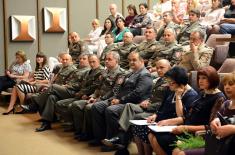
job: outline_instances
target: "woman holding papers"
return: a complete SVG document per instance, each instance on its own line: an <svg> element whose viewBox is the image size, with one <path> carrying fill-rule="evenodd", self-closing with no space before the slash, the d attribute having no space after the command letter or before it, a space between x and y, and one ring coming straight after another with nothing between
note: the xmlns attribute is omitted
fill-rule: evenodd
<svg viewBox="0 0 235 155"><path fill-rule="evenodd" d="M176 117L184 115L183 114L183 108L184 106L187 110L189 106L192 102L193 102L195 97L197 96L197 92L188 85L188 78L187 73L185 69L180 67L175 67L165 73L165 76L170 89L166 94L160 108L159 109L156 113L148 118L149 123L162 120ZM139 154L146 155L152 154L151 147L150 147L147 135L148 135L148 127L146 126L133 126L133 131L134 139L136 143L138 150ZM178 99L180 98L181 100Z"/></svg>
<svg viewBox="0 0 235 155"><path fill-rule="evenodd" d="M155 132L148 135L150 143L155 153L160 155L171 154L174 148L173 144L177 141L176 135L183 134L184 131L193 133L200 130L204 130L215 115L216 111L219 109L225 98L224 94L217 88L219 84L219 77L216 70L213 67L209 66L198 70L197 77L197 81L199 88L201 91L195 99L186 107L182 102L175 103L180 105L175 107L181 107L182 113L179 113L176 118L166 119L158 122L158 125L179 125L170 133L159 133ZM182 97L176 96L176 100L182 100ZM174 149L174 153L177 153L178 149Z"/></svg>

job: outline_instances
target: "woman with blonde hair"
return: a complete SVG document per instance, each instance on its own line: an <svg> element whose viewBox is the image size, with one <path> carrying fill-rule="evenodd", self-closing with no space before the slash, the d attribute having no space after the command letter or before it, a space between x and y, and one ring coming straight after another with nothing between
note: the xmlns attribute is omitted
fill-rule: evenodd
<svg viewBox="0 0 235 155"><path fill-rule="evenodd" d="M15 53L15 61L10 65L9 69L6 70L5 75L6 76L0 76L0 92L5 90L9 88L11 88L18 82L24 79L27 79L31 71L31 67L27 59L25 52L21 50L20 50Z"/></svg>
<svg viewBox="0 0 235 155"><path fill-rule="evenodd" d="M31 74L28 79L22 80L20 83L13 87L13 88L10 101L8 108L8 111L3 113L3 115L7 115L11 112L15 113L14 112L14 107L17 99L19 96L20 102L20 104L23 104L25 99L26 94L30 93L34 93L39 92L41 88L47 85L48 85L50 76L50 70L47 64L47 56L40 52L36 54L36 67L34 73Z"/></svg>

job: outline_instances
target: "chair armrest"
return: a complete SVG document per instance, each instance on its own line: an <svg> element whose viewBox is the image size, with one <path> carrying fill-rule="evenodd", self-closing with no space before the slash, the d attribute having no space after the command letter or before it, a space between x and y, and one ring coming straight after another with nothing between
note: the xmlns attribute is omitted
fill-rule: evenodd
<svg viewBox="0 0 235 155"><path fill-rule="evenodd" d="M195 134L197 136L204 136L206 134L206 130L199 130L201 131L196 131Z"/></svg>

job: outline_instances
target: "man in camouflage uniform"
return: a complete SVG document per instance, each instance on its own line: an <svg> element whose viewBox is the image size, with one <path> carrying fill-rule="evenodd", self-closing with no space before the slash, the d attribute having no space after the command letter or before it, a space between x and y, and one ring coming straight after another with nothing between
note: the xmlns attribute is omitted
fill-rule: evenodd
<svg viewBox="0 0 235 155"><path fill-rule="evenodd" d="M84 43L82 42L84 41L81 41L79 36L76 32L72 32L68 35L70 35L69 52L69 53L72 57L73 63L79 63L79 60L78 59L80 54L86 51L87 49Z"/></svg>
<svg viewBox="0 0 235 155"><path fill-rule="evenodd" d="M184 52L182 53L181 60L179 64L179 66L184 67L188 72L193 70L197 70L199 68L206 67L204 66L209 66L213 53L213 49L209 47L206 46L204 42L205 33L200 31L195 31L191 33L190 38L190 45L184 47Z"/></svg>
<svg viewBox="0 0 235 155"><path fill-rule="evenodd" d="M72 64L72 59L70 55L65 53L62 57L62 62L63 66L59 72L55 80L55 84L53 84L44 92L36 96L36 95L31 98L32 102L32 104L37 105L38 109L39 112L43 121L41 127L36 129L37 132L43 131L51 128L50 123L55 119L54 106L56 102L57 101L63 99L74 97L75 93L80 89L81 85L81 78L85 72L89 69L88 58L87 60L87 55L81 55L80 60L81 60L80 67L77 71L76 67Z"/></svg>
<svg viewBox="0 0 235 155"><path fill-rule="evenodd" d="M157 46L157 41L154 39L156 38L156 34L154 28L150 26L148 26L147 28L146 26L145 37L146 40L141 43L137 47L136 51L140 53L140 56L144 59L144 63L147 64L148 64L148 60L151 58L154 53Z"/></svg>
<svg viewBox="0 0 235 155"><path fill-rule="evenodd" d="M179 44L183 45L183 46L185 45L189 45L189 40L191 32L198 30L204 32L205 32L205 27L204 29L202 25L200 25L199 21L200 15L200 11L196 9L192 9L189 13L189 21L190 23L184 26L181 30L177 38Z"/></svg>
<svg viewBox="0 0 235 155"><path fill-rule="evenodd" d="M55 105L56 109L56 112L59 113L62 118L63 118L67 125L66 127L67 129L71 128L71 119L70 115L69 108L70 107L72 102L80 100L88 100L90 95L94 93L95 90L99 87L101 82L99 79L100 76L104 70L100 64L98 57L95 55L89 55L89 63L91 67L91 69L86 72L83 76L81 86L80 85L80 90L76 92L75 97L68 98L57 102Z"/></svg>
<svg viewBox="0 0 235 155"><path fill-rule="evenodd" d="M169 60L172 66L179 63L180 57L183 50L181 45L177 44L176 38L176 34L174 29L170 28L166 28L164 32L164 41L160 42L158 42L158 46L156 48L154 53L150 59L148 65L150 67L154 65L154 63L156 60L165 59Z"/></svg>
<svg viewBox="0 0 235 155"><path fill-rule="evenodd" d="M163 20L164 22L163 27L162 25L158 31L156 39L157 41L164 42L164 32L165 28L171 28L175 30L176 34L178 34L180 30L180 26L177 24L173 22L173 15L171 11L167 11L163 13Z"/></svg>
<svg viewBox="0 0 235 155"><path fill-rule="evenodd" d="M105 37L105 42L107 45L103 50L102 54L101 52L100 60L100 64L103 66L105 66L105 57L106 53L114 49L114 47L115 49L117 45L114 43L114 36L112 32L110 32L106 34Z"/></svg>
<svg viewBox="0 0 235 155"><path fill-rule="evenodd" d="M119 53L120 57L120 64L121 68L128 70L129 68L128 56L130 52L136 49L136 45L133 42L133 34L130 32L126 32L125 34L124 32L123 39L123 44L121 44L121 43L117 45L118 46L111 51L117 51Z"/></svg>

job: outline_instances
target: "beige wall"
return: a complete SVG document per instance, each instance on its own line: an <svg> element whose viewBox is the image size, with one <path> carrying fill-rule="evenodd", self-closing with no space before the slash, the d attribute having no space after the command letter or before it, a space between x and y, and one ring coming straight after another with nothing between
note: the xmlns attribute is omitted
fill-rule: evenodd
<svg viewBox="0 0 235 155"><path fill-rule="evenodd" d="M92 27L91 26L91 22L95 17L96 19L96 0L69 0L69 7L70 25L70 32L74 31L78 32L82 39L83 38L87 36L87 35L90 31Z"/></svg>
<svg viewBox="0 0 235 155"><path fill-rule="evenodd" d="M2 12L3 8L3 0L0 0L0 11L1 9L0 14L0 39L1 37L0 42L0 74L1 76L4 72L5 68L5 64L4 64L5 62L4 57L5 59L4 48L4 38L3 40L4 36L4 28L3 23L4 25L3 18L3 10Z"/></svg>
<svg viewBox="0 0 235 155"><path fill-rule="evenodd" d="M48 57L49 56L54 56L58 55L59 52L67 50L67 32L69 31L67 31L63 33L47 33L43 32L43 28L42 13L44 7L52 7L67 8L67 0L39 0L39 16L40 14L39 23L39 45L40 51L46 53ZM68 30L68 27L67 28Z"/></svg>
<svg viewBox="0 0 235 155"><path fill-rule="evenodd" d="M97 17L100 21L101 25L103 25L103 22L110 14L108 7L110 3L116 3L118 7L118 11L126 16L127 14L127 5L132 3L136 5L138 10L138 4L142 2L151 2L154 0L88 0L28 0L0 0L0 37L4 39L0 39L0 74L3 74L6 67L4 65L6 62L8 66L14 59L15 52L19 49L26 51L28 57L31 61L34 69L35 63L35 54L39 51L45 52L49 56L56 56L59 51L67 50L67 38L68 32L76 31L80 34L81 38L85 38L91 29L91 20ZM37 39L32 42L14 42L10 41L10 34L9 17L12 15L28 15L35 16L36 20L36 24L37 34L36 32ZM45 7L60 7L67 8L68 18L67 20L68 24L67 31L63 33L47 33L43 32L43 24L42 9ZM4 23L6 26L6 38L4 35ZM3 11L5 14L5 21L3 21ZM5 39L6 44L6 48L4 48L4 41ZM3 9L3 2L5 2L5 9ZM37 14L39 18L37 20Z"/></svg>

